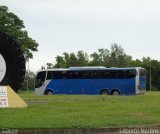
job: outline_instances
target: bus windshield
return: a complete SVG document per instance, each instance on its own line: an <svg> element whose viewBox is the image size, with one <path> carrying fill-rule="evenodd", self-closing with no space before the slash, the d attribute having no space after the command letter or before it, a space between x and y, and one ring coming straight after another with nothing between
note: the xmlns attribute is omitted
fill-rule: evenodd
<svg viewBox="0 0 160 134"><path fill-rule="evenodd" d="M46 71L41 71L43 72L39 72L37 75L35 83L35 87L37 88L42 86L45 80L46 75Z"/></svg>

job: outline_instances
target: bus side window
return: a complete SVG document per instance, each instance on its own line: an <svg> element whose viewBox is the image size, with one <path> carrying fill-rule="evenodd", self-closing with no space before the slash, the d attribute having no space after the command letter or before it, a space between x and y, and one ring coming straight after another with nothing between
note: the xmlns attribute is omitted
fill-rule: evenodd
<svg viewBox="0 0 160 134"><path fill-rule="evenodd" d="M115 70L111 71L113 70L109 71L109 78L118 78L118 76L117 73L118 75L117 71L113 71Z"/></svg>
<svg viewBox="0 0 160 134"><path fill-rule="evenodd" d="M48 71L47 76L46 80L47 79L48 80L53 79L53 71Z"/></svg>
<svg viewBox="0 0 160 134"><path fill-rule="evenodd" d="M102 79L107 78L107 72L105 71L96 71L95 74L94 78L95 77L97 79Z"/></svg>
<svg viewBox="0 0 160 134"><path fill-rule="evenodd" d="M66 77L68 79L73 79L73 71L68 71Z"/></svg>
<svg viewBox="0 0 160 134"><path fill-rule="evenodd" d="M132 78L136 76L136 70L127 70L127 78Z"/></svg>
<svg viewBox="0 0 160 134"><path fill-rule="evenodd" d="M78 79L79 77L79 72L75 71L69 71L67 74L67 78L72 79Z"/></svg>
<svg viewBox="0 0 160 134"><path fill-rule="evenodd" d="M94 72L92 71L81 71L79 72L80 74L79 73L80 79L93 79L94 77Z"/></svg>
<svg viewBox="0 0 160 134"><path fill-rule="evenodd" d="M60 75L60 79L66 79L67 77L67 71L61 71Z"/></svg>
<svg viewBox="0 0 160 134"><path fill-rule="evenodd" d="M126 71L124 70L119 70L118 73L118 78L126 78Z"/></svg>
<svg viewBox="0 0 160 134"><path fill-rule="evenodd" d="M47 78L46 77L47 80L54 79L62 79L66 78L66 70L65 72L59 71L48 71Z"/></svg>

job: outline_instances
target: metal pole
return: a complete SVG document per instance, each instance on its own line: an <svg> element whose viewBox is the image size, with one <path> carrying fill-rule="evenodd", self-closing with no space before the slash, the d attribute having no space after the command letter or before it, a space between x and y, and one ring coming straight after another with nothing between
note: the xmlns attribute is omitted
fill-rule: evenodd
<svg viewBox="0 0 160 134"><path fill-rule="evenodd" d="M152 80L151 82L152 79L151 72L152 74L151 69L151 60L150 63L150 90L151 92L152 84Z"/></svg>
<svg viewBox="0 0 160 134"><path fill-rule="evenodd" d="M29 58L28 61L28 65L27 78L27 90L28 92L29 84Z"/></svg>

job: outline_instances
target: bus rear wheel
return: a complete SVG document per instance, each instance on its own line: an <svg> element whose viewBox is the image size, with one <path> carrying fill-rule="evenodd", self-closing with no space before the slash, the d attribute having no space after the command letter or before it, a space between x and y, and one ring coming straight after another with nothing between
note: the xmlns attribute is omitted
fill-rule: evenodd
<svg viewBox="0 0 160 134"><path fill-rule="evenodd" d="M102 90L101 90L100 94L103 95L109 95L109 94L108 90L104 89Z"/></svg>
<svg viewBox="0 0 160 134"><path fill-rule="evenodd" d="M120 95L120 92L118 90L114 90L110 93L115 96Z"/></svg>

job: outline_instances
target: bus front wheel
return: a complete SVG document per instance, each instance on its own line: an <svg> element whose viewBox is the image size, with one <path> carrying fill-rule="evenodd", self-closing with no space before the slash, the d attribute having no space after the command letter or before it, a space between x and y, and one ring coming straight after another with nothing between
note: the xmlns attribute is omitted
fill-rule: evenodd
<svg viewBox="0 0 160 134"><path fill-rule="evenodd" d="M45 94L46 95L53 95L54 94L52 90L47 90Z"/></svg>

